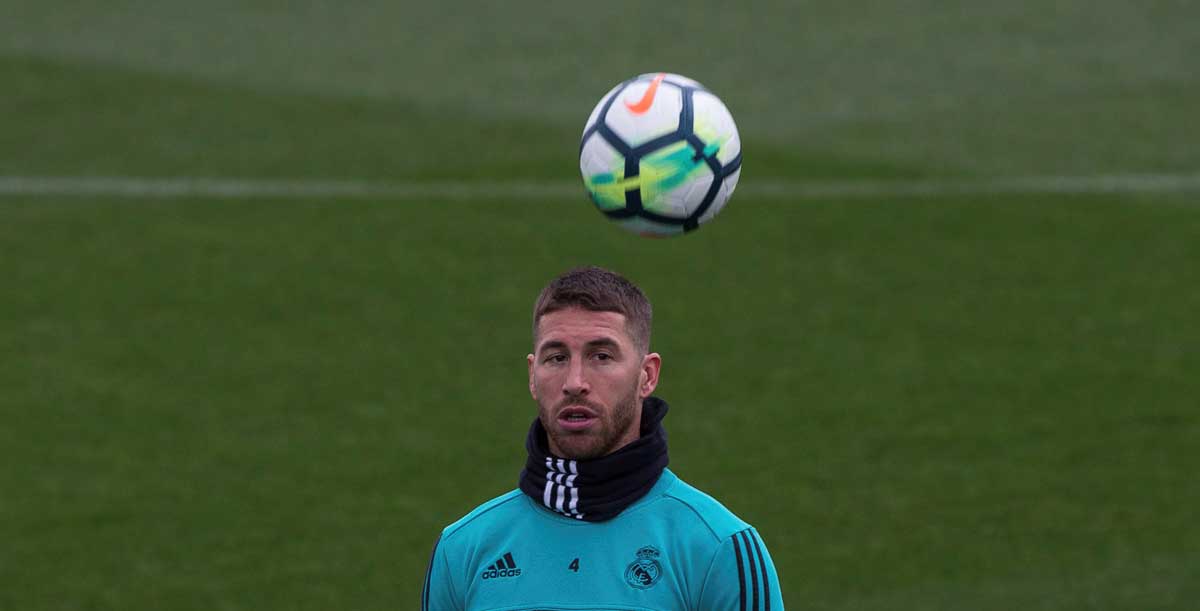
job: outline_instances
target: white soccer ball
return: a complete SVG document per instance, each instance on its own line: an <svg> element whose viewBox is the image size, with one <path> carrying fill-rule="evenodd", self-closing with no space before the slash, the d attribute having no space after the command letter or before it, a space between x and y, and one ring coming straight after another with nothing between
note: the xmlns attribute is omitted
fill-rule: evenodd
<svg viewBox="0 0 1200 611"><path fill-rule="evenodd" d="M726 204L737 183L741 166L741 147L737 129L730 112L720 99L694 80L671 73L647 73L619 84L601 99L589 117L581 139L580 166L585 186L598 210L627 230L650 236L671 236L691 231L715 217Z"/></svg>

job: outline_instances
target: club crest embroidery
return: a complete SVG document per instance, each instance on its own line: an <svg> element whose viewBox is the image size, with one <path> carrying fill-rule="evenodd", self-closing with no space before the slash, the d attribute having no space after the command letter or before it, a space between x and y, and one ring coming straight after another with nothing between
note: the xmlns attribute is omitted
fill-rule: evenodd
<svg viewBox="0 0 1200 611"><path fill-rule="evenodd" d="M624 576L627 583L632 587L639 589L648 589L657 583L662 575L662 567L657 559L660 555L659 551L653 547L647 546L637 550L637 560L631 563L627 568Z"/></svg>

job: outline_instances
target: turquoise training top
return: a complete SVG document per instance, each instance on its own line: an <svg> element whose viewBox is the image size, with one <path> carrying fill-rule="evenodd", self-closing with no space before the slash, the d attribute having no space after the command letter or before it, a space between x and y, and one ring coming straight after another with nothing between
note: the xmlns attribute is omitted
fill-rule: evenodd
<svg viewBox="0 0 1200 611"><path fill-rule="evenodd" d="M487 502L443 530L430 560L422 600L422 611L785 611L777 575L767 548L755 530L708 495L691 486L666 469L648 493L610 521L588 522L565 516L541 506L518 489Z"/></svg>

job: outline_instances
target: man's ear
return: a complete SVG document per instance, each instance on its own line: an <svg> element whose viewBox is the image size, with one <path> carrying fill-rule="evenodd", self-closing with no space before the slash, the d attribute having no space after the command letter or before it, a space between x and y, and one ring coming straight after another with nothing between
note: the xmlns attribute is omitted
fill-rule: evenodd
<svg viewBox="0 0 1200 611"><path fill-rule="evenodd" d="M639 377L639 394L643 399L652 394L658 384L661 367L661 356L657 353L649 353L643 357Z"/></svg>
<svg viewBox="0 0 1200 611"><path fill-rule="evenodd" d="M527 354L528 378L528 382L530 394L535 401L537 400L537 395L534 382L534 354Z"/></svg>

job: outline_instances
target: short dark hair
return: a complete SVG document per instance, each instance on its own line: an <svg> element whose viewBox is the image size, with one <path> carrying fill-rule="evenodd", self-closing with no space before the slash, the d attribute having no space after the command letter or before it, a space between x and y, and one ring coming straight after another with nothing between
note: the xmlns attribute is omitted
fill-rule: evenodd
<svg viewBox="0 0 1200 611"><path fill-rule="evenodd" d="M636 347L643 353L648 352L651 332L652 310L650 302L639 288L621 275L601 267L590 266L572 269L552 280L540 293L535 303L533 314L533 332L535 343L541 317L548 313L572 307L579 307L587 310L615 312L624 315L626 328Z"/></svg>

